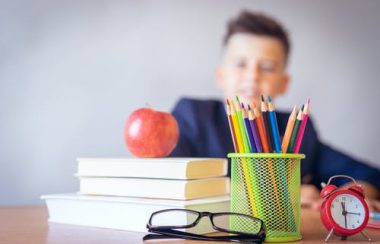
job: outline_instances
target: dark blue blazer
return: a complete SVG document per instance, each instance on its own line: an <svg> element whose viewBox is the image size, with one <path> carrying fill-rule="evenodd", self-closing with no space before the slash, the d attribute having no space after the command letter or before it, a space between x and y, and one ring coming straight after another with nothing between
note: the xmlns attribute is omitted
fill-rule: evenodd
<svg viewBox="0 0 380 244"><path fill-rule="evenodd" d="M180 132L180 136L179 141L171 156L186 157L221 157L225 158L229 152L234 152L229 126L224 104L222 102L214 100L199 100L184 98L179 101L172 113L178 121ZM380 170L358 161L342 153L335 150L319 141L317 133L310 118L309 119L305 132L300 152L305 154L306 158L302 160L301 166L302 182L312 184L319 188L322 181L327 182L328 178L337 174L344 174L349 175L359 180L366 181L376 186L380 189ZM277 112L278 127L281 135L283 135L288 121L289 113ZM334 183L338 185L345 183L344 178L342 182L334 179Z"/></svg>

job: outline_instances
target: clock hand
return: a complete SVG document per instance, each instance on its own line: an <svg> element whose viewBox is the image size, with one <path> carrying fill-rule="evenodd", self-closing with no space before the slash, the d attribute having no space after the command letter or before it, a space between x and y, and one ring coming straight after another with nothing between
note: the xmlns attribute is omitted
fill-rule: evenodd
<svg viewBox="0 0 380 244"><path fill-rule="evenodd" d="M345 228L347 228L347 214L344 215L345 221Z"/></svg>
<svg viewBox="0 0 380 244"><path fill-rule="evenodd" d="M343 202L341 202L342 210L343 210L342 214L345 215L346 214L345 203Z"/></svg>
<svg viewBox="0 0 380 244"><path fill-rule="evenodd" d="M345 228L347 228L347 211L345 209L345 203L343 202L341 202L342 208L343 212L342 210L342 215L344 216L345 222Z"/></svg>
<svg viewBox="0 0 380 244"><path fill-rule="evenodd" d="M361 215L360 213L347 212L346 210L347 215L348 214Z"/></svg>

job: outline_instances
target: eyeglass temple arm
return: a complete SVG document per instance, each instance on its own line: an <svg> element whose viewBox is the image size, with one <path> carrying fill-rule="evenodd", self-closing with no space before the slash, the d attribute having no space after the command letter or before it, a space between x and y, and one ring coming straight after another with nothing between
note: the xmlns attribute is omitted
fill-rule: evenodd
<svg viewBox="0 0 380 244"><path fill-rule="evenodd" d="M247 235L230 236L208 236L200 235L192 233L169 229L160 229L159 231L151 229L150 231L156 232L159 234L148 234L143 237L143 240L156 239L165 239L172 238L170 239L181 238L186 237L190 239L201 240L227 241L232 241L236 242L249 241L249 243L262 243L263 239L259 237L254 237Z"/></svg>
<svg viewBox="0 0 380 244"><path fill-rule="evenodd" d="M179 237L167 235L157 234L147 234L143 237L143 241L157 239L174 239Z"/></svg>
<svg viewBox="0 0 380 244"><path fill-rule="evenodd" d="M183 236L181 237L177 236L173 236L164 234L148 234L143 237L143 241L153 240L160 239L183 239L202 240L208 240L210 239L199 238ZM230 237L222 237L225 239L215 238L218 236L213 236L215 237L210 237L212 241L229 241L242 243L257 244L262 244L263 240L259 238L237 239L233 240L232 241Z"/></svg>

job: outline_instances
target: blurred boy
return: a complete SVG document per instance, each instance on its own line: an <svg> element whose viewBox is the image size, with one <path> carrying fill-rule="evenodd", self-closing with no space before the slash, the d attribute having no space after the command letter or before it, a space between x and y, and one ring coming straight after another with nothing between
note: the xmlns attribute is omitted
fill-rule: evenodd
<svg viewBox="0 0 380 244"><path fill-rule="evenodd" d="M286 66L290 50L290 43L286 32L281 25L270 17L260 14L244 11L236 18L229 22L224 42L224 53L222 61L216 72L216 84L223 91L226 98L233 98L238 95L242 102L251 104L254 100L260 105L260 94L270 95L272 99L286 92L289 84L289 76L286 71ZM180 130L180 141L171 156L216 157L225 157L230 152L234 151L228 125L224 102L212 100L198 100L186 98L180 100L173 112L179 124ZM304 205L311 205L319 199L319 188L322 181L327 182L329 177L338 174L348 174L361 181L367 197L372 200L379 198L380 178L380 171L345 155L320 142L311 120L309 119L300 151L306 155L301 165L302 183L307 184L303 186L301 200ZM280 132L283 136L289 113L276 112ZM379 202L373 200L371 206L380 211ZM335 184L342 184L338 181L334 181Z"/></svg>

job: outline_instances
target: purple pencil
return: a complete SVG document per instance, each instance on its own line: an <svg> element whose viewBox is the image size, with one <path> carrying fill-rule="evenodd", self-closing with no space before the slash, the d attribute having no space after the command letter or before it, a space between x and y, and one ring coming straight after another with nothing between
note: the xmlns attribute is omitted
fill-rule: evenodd
<svg viewBox="0 0 380 244"><path fill-rule="evenodd" d="M243 117L245 128L245 129L247 136L250 152L253 153L257 152L256 149L255 142L253 138L251 127L249 123L247 110L244 108L244 104L242 102L241 104L241 110Z"/></svg>
<svg viewBox="0 0 380 244"><path fill-rule="evenodd" d="M252 131L249 120L248 118L246 108L245 110L244 105L242 102L242 110L243 120L244 120L247 137L250 150L251 153L253 153L257 152L254 139L252 132Z"/></svg>
<svg viewBox="0 0 380 244"><path fill-rule="evenodd" d="M262 153L263 151L261 142L257 126L254 115L253 111L251 109L250 105L248 105L248 115L249 121L251 128L253 136L254 141L255 143L256 149L258 153Z"/></svg>

